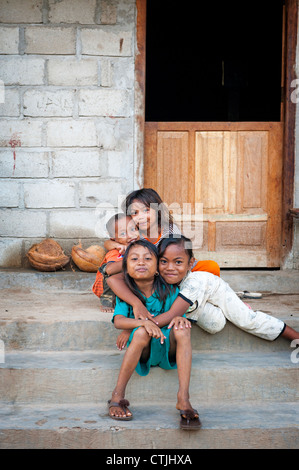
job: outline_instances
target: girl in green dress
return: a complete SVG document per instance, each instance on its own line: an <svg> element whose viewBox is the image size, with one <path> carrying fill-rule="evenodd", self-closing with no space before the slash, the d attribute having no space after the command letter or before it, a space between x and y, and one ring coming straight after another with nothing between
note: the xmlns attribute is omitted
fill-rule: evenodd
<svg viewBox="0 0 299 470"><path fill-rule="evenodd" d="M179 388L176 407L181 413L181 429L198 429L201 425L197 411L193 409L189 400L189 389L191 370L192 355L190 330L191 326L190 322L183 316L176 317L172 322L172 329L161 321L158 326L156 322L165 311L169 310L179 291L177 287L169 287L160 276L158 270L158 255L156 247L143 239L130 244L123 258L123 270L126 284L136 296L140 299L152 316L153 320L146 318L141 320L134 318L133 307L117 298L115 310L112 321L115 327L124 330L132 330L129 338L128 345L121 367L116 386L108 403L109 415L112 419L125 420L132 419L132 414L128 407L129 403L125 398L126 387L135 369L139 375L148 375L151 366L159 366L164 369L178 369Z"/></svg>

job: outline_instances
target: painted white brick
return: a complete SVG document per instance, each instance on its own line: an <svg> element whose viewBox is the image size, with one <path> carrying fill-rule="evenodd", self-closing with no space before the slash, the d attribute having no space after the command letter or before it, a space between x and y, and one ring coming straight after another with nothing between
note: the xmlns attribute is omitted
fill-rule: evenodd
<svg viewBox="0 0 299 470"><path fill-rule="evenodd" d="M29 54L74 54L76 51L76 32L74 28L68 27L55 27L37 26L35 27L27 27L25 30L25 37L26 45L25 52Z"/></svg>
<svg viewBox="0 0 299 470"><path fill-rule="evenodd" d="M91 181L93 182L84 181L80 182L79 190L80 206L83 207L96 207L100 204L117 206L118 201L118 197L124 193L122 181L108 180L103 181Z"/></svg>
<svg viewBox="0 0 299 470"><path fill-rule="evenodd" d="M49 0L49 21L52 23L69 23L90 24L94 24L95 13L96 7L96 0L84 0L84 5L82 4L82 0L60 0L58 3L57 0Z"/></svg>
<svg viewBox="0 0 299 470"><path fill-rule="evenodd" d="M48 165L48 154L44 152L33 152L25 151L20 148L16 148L16 160L14 163L13 155L12 151L0 151L0 174L3 178L7 177L24 178L35 178L48 177L49 172ZM13 170L14 164L15 162L15 170ZM0 181L0 185L2 184Z"/></svg>
<svg viewBox="0 0 299 470"><path fill-rule="evenodd" d="M23 57L6 57L1 59L0 64L0 78L4 83L6 85L40 85L44 83L44 76L45 60L41 58L32 58L21 56Z"/></svg>
<svg viewBox="0 0 299 470"><path fill-rule="evenodd" d="M71 121L59 120L58 119L47 123L47 145L54 147L92 147L97 145L97 138L95 125L93 121L87 120Z"/></svg>
<svg viewBox="0 0 299 470"><path fill-rule="evenodd" d="M11 119L9 120L0 120L0 147L15 147L16 154L18 151L18 147L42 146L42 122L37 120L15 120Z"/></svg>
<svg viewBox="0 0 299 470"><path fill-rule="evenodd" d="M71 90L44 91L38 90L29 90L25 92L23 100L24 115L36 117L39 116L72 116L74 103L74 92Z"/></svg>
<svg viewBox="0 0 299 470"><path fill-rule="evenodd" d="M50 213L50 232L49 236L57 238L76 238L80 239L86 237L95 237L95 229L97 220L96 217L96 210L83 210L79 211L65 210L58 210Z"/></svg>
<svg viewBox="0 0 299 470"><path fill-rule="evenodd" d="M97 85L98 79L98 64L96 59L85 59L79 60L71 58L63 58L55 59L50 58L48 62L48 77L49 85L73 86Z"/></svg>
<svg viewBox="0 0 299 470"><path fill-rule="evenodd" d="M14 117L18 117L20 114L20 103L19 90L15 89L10 89L6 87L5 86L4 93L4 103L0 103L0 116Z"/></svg>
<svg viewBox="0 0 299 470"><path fill-rule="evenodd" d="M85 28L81 30L82 53L89 55L116 56L132 56L132 31L114 31L103 29L91 29Z"/></svg>
<svg viewBox="0 0 299 470"><path fill-rule="evenodd" d="M10 268L17 267L21 267L22 239L12 239L2 238L0 241L0 267Z"/></svg>
<svg viewBox="0 0 299 470"><path fill-rule="evenodd" d="M24 200L26 208L44 208L75 207L75 184L71 182L59 181L44 181L46 182L24 183Z"/></svg>
<svg viewBox="0 0 299 470"><path fill-rule="evenodd" d="M10 208L19 206L19 183L12 181L1 181L0 186L0 207L5 207Z"/></svg>
<svg viewBox="0 0 299 470"><path fill-rule="evenodd" d="M42 237L46 236L46 215L44 212L38 211L6 209L2 209L0 212L0 236L9 237Z"/></svg>
<svg viewBox="0 0 299 470"><path fill-rule="evenodd" d="M0 54L18 54L19 42L19 28L17 27L2 27L4 26L0 27Z"/></svg>
<svg viewBox="0 0 299 470"><path fill-rule="evenodd" d="M0 17L0 22L7 23L42 23L42 12L43 0L1 0Z"/></svg>
<svg viewBox="0 0 299 470"><path fill-rule="evenodd" d="M64 150L52 152L52 175L55 177L89 177L102 175L104 169L100 162L100 156L99 151L71 150Z"/></svg>
<svg viewBox="0 0 299 470"><path fill-rule="evenodd" d="M102 116L125 117L130 114L128 94L126 90L102 89L93 90L81 89L79 95L79 115L84 116Z"/></svg>

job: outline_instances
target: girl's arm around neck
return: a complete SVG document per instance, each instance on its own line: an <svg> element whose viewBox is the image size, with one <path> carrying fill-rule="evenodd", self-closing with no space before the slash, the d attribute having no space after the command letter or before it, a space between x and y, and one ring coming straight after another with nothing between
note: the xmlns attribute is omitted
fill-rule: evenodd
<svg viewBox="0 0 299 470"><path fill-rule="evenodd" d="M181 297L180 296L176 298L176 299L169 310L155 317L155 319L159 327L161 328L169 324L173 318L177 316L181 316L187 311L190 306L190 303L189 303Z"/></svg>
<svg viewBox="0 0 299 470"><path fill-rule="evenodd" d="M153 315L149 313L145 306L138 297L135 296L126 284L124 280L124 276L123 273L113 275L106 279L109 286L116 295L122 300L133 307L133 311L135 319L142 320L147 318L155 322Z"/></svg>
<svg viewBox="0 0 299 470"><path fill-rule="evenodd" d="M106 265L106 272L109 276L115 274L120 273L122 270L122 260L119 261L111 262Z"/></svg>

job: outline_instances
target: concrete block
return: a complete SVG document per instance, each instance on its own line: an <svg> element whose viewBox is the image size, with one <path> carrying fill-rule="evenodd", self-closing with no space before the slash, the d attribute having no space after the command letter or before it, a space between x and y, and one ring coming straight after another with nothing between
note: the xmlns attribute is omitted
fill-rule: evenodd
<svg viewBox="0 0 299 470"><path fill-rule="evenodd" d="M82 53L88 55L113 56L132 56L132 31L117 31L105 29L93 29L83 28L81 31Z"/></svg>
<svg viewBox="0 0 299 470"><path fill-rule="evenodd" d="M115 58L112 63L113 71L114 86L119 89L134 89L134 58Z"/></svg>
<svg viewBox="0 0 299 470"><path fill-rule="evenodd" d="M5 207L10 208L19 206L19 183L14 181L1 181L0 188L0 207Z"/></svg>
<svg viewBox="0 0 299 470"><path fill-rule="evenodd" d="M45 182L24 183L24 202L26 208L38 208L71 207L75 207L75 185L73 182L55 181L43 181Z"/></svg>
<svg viewBox="0 0 299 470"><path fill-rule="evenodd" d="M19 28L17 27L7 27L1 26L0 29L0 54L18 54L19 48Z"/></svg>
<svg viewBox="0 0 299 470"><path fill-rule="evenodd" d="M101 0L100 7L100 23L103 24L108 24L113 25L111 24L116 24L117 20L117 6L114 0Z"/></svg>
<svg viewBox="0 0 299 470"><path fill-rule="evenodd" d="M78 240L85 237L95 237L96 217L96 210L57 210L50 213L50 237L61 238L77 238Z"/></svg>
<svg viewBox="0 0 299 470"><path fill-rule="evenodd" d="M16 148L16 160L14 161L13 155L12 151L0 151L0 173L1 177L8 178L12 177L19 178L44 178L48 177L49 172L48 161L48 154L45 152L35 152L25 151L20 148Z"/></svg>
<svg viewBox="0 0 299 470"><path fill-rule="evenodd" d="M74 91L70 90L58 90L54 91L38 90L27 90L24 94L23 101L24 115L37 117L40 116L72 116L74 104Z"/></svg>
<svg viewBox="0 0 299 470"><path fill-rule="evenodd" d="M113 69L112 65L111 60L107 59L102 59L101 61L100 74L100 82L102 87L111 87L113 84Z"/></svg>
<svg viewBox="0 0 299 470"><path fill-rule="evenodd" d="M38 211L6 209L0 209L0 236L7 237L42 237L46 236L46 215L44 212Z"/></svg>
<svg viewBox="0 0 299 470"><path fill-rule="evenodd" d="M126 90L102 89L92 90L82 89L79 93L79 115L84 116L103 116L126 117L130 114L129 103L129 96Z"/></svg>
<svg viewBox="0 0 299 470"><path fill-rule="evenodd" d="M133 153L127 153L120 151L108 151L104 153L106 153L107 163L107 177L117 177L128 178L133 172Z"/></svg>
<svg viewBox="0 0 299 470"><path fill-rule="evenodd" d="M98 62L94 59L83 59L79 60L71 58L60 58L58 59L50 58L48 62L48 79L49 85L72 86L97 85L98 79Z"/></svg>
<svg viewBox="0 0 299 470"><path fill-rule="evenodd" d="M22 240L17 238L11 239L2 238L0 241L0 267L6 268L10 268L21 267Z"/></svg>
<svg viewBox="0 0 299 470"><path fill-rule="evenodd" d="M20 114L20 101L19 90L15 88L12 89L10 88L5 87L4 92L4 102L0 104L0 116L14 117L18 117Z"/></svg>
<svg viewBox="0 0 299 470"><path fill-rule="evenodd" d="M79 199L81 207L96 207L100 204L102 206L117 206L118 202L118 198L125 195L122 182L121 180L117 181L109 180L105 179L105 181L84 181L80 182L79 187Z"/></svg>
<svg viewBox="0 0 299 470"><path fill-rule="evenodd" d="M85 0L83 5L81 0L62 0L58 2L55 0L49 0L49 19L50 23L69 23L90 24L94 24L95 20L96 0Z"/></svg>
<svg viewBox="0 0 299 470"><path fill-rule="evenodd" d="M20 147L42 146L42 122L38 120L12 120L14 119L6 120L2 119L0 122L0 147L11 147L17 154L19 146Z"/></svg>
<svg viewBox="0 0 299 470"><path fill-rule="evenodd" d="M54 147L92 147L97 145L97 138L95 125L93 121L87 120L81 120L77 121L73 120L69 121L61 120L55 120L47 123L47 145Z"/></svg>
<svg viewBox="0 0 299 470"><path fill-rule="evenodd" d="M115 119L106 117L102 117L97 119L96 124L99 142L99 146L107 150L118 150L126 148L127 150L133 139L133 123L131 118L127 119L123 118L119 119Z"/></svg>
<svg viewBox="0 0 299 470"><path fill-rule="evenodd" d="M76 32L75 28L67 27L56 27L36 26L25 28L25 40L26 44L25 51L28 54L75 54L76 50Z"/></svg>
<svg viewBox="0 0 299 470"><path fill-rule="evenodd" d="M45 60L41 58L37 58L27 57L21 56L23 57L6 57L1 60L0 65L0 77L5 85L40 85L44 84L44 76Z"/></svg>
<svg viewBox="0 0 299 470"><path fill-rule="evenodd" d="M95 150L79 150L65 150L52 152L52 175L55 177L85 177L100 176L103 172L103 164L101 164L99 151Z"/></svg>
<svg viewBox="0 0 299 470"><path fill-rule="evenodd" d="M42 14L43 0L1 0L0 18L0 22L5 23L42 23Z"/></svg>

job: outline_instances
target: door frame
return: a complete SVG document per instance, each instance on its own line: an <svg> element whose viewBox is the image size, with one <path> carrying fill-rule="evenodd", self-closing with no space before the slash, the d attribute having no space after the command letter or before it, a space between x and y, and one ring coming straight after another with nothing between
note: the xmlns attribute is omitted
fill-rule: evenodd
<svg viewBox="0 0 299 470"><path fill-rule="evenodd" d="M285 0L285 22L284 29L285 53L282 59L283 65L283 81L282 92L284 123L283 152L282 189L282 214L281 257L280 266L283 268L292 249L293 241L293 218L289 210L293 208L294 194L295 148L295 137L296 103L291 101L292 87L292 81L296 79L296 55L297 39L298 17L298 4L297 0ZM137 17L136 26L135 71L135 119L134 126L135 134L134 165L133 169L134 173L134 180L136 188L143 188L144 162L144 137L145 115L146 43L146 6L147 0L136 0Z"/></svg>

